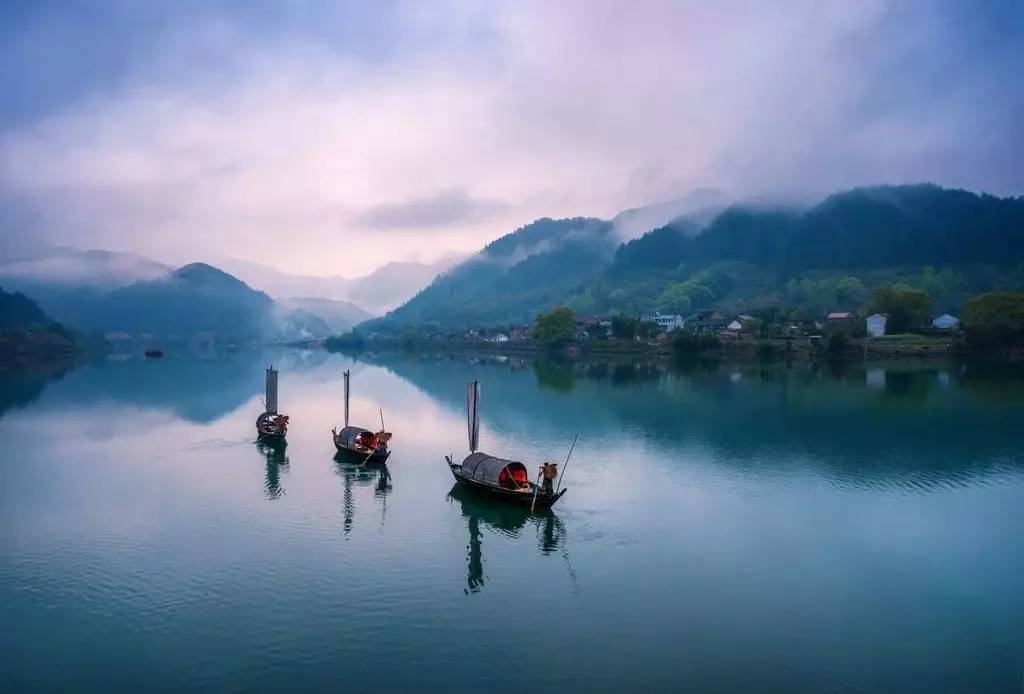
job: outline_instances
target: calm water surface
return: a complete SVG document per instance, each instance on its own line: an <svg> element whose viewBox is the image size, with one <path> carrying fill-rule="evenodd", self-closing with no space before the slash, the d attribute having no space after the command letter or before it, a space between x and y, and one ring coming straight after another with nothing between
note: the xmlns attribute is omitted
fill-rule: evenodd
<svg viewBox="0 0 1024 694"><path fill-rule="evenodd" d="M133 360L82 367L58 379L0 377L0 438L4 443L0 503L0 691L245 690L446 691L1021 691L1024 673L1024 379L1015 371L966 367L860 368L565 363L388 356L347 357L289 351L197 359ZM465 454L464 383L475 377L483 382L482 450L527 461L564 457L575 433L581 438L564 480L570 490L553 512L535 515L454 490L442 456ZM387 472L334 461L329 429L341 422L341 370L353 369L353 423L376 427L379 407L395 437ZM281 368L281 407L293 417L286 451L263 450L252 441L267 361Z"/></svg>

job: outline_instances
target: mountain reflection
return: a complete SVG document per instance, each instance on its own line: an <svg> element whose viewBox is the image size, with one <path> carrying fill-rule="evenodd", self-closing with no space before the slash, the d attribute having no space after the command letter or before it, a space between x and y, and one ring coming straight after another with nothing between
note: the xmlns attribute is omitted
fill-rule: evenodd
<svg viewBox="0 0 1024 694"><path fill-rule="evenodd" d="M256 448L264 456L266 464L265 491L268 500L275 500L285 494L280 482L281 466L288 465L289 460L286 454L286 441L270 443L256 442Z"/></svg>
<svg viewBox="0 0 1024 694"><path fill-rule="evenodd" d="M348 537L353 528L356 511L354 488L359 487L372 487L374 498L380 503L381 511L380 525L382 528L386 519L387 505L387 498L393 488L393 482L387 465L361 465L354 463L342 452L338 452L334 459L334 472L343 478L343 526L344 536Z"/></svg>
<svg viewBox="0 0 1024 694"><path fill-rule="evenodd" d="M164 359L112 358L83 365L53 374L4 374L0 390L0 417L10 407L26 404L40 397L44 390L62 403L84 406L102 401L132 406L140 409L168 411L186 421L207 424L226 415L251 398L263 392L265 365L272 362L288 372L303 372L318 368L329 356L320 350L258 350L252 349L202 355L170 355Z"/></svg>
<svg viewBox="0 0 1024 694"><path fill-rule="evenodd" d="M483 358L468 360L445 354L432 356L392 354L375 359L460 416L464 406L461 383L477 378L483 382L485 424L511 435L525 431L539 439L563 439L566 432L580 432L581 440L600 440L619 431L654 454L663 465L676 465L680 451L695 446L710 453L722 470L745 475L792 476L811 466L833 484L857 487L899 488L918 492L970 484L1007 474L1024 474L1024 464L1019 455L1018 433L1024 425L1024 381L1018 368L990 366L918 363L887 365L848 363L737 364L643 360L519 360L512 362Z"/></svg>
<svg viewBox="0 0 1024 694"><path fill-rule="evenodd" d="M478 592L483 588L487 580L484 571L483 544L483 532L486 527L512 538L519 537L521 531L529 525L536 531L538 550L546 556L565 548L565 528L555 513L549 508L535 510L532 515L528 507L494 501L456 484L450 491L448 497L458 505L467 523L469 534L467 549L467 594Z"/></svg>

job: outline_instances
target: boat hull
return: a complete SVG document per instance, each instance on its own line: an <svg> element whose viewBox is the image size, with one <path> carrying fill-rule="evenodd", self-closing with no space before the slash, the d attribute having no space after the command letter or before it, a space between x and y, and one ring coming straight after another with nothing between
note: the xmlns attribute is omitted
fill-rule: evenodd
<svg viewBox="0 0 1024 694"><path fill-rule="evenodd" d="M335 439L334 443L337 451L338 456L342 456L346 459L356 462L375 463L380 464L386 462L390 455L390 450L377 450L371 453L366 452L347 447L340 443Z"/></svg>
<svg viewBox="0 0 1024 694"><path fill-rule="evenodd" d="M563 489L556 493L549 494L543 491L536 492L536 485L530 482L531 490L527 492L518 492L477 480L464 475L460 471L461 465L453 463L447 463L457 483L469 489L512 503L529 506L534 505L541 508L549 507L556 503L565 493L568 489Z"/></svg>

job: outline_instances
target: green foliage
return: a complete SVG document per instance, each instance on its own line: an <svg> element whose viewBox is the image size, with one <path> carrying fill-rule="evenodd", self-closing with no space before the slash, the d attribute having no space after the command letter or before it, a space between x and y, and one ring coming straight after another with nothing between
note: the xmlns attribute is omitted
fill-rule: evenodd
<svg viewBox="0 0 1024 694"><path fill-rule="evenodd" d="M658 299L658 310L666 313L686 315L690 312L693 302L691 298L691 287L687 286L690 283L674 283L667 286Z"/></svg>
<svg viewBox="0 0 1024 694"><path fill-rule="evenodd" d="M323 344L324 348L332 352L358 351L363 349L365 341L362 335L353 329L352 331L327 338Z"/></svg>
<svg viewBox="0 0 1024 694"><path fill-rule="evenodd" d="M8 293L0 289L0 331L20 331L32 328L40 328L51 322L35 302L19 292Z"/></svg>
<svg viewBox="0 0 1024 694"><path fill-rule="evenodd" d="M693 356L705 351L717 350L720 346L720 341L715 335L699 335L686 330L678 330L673 333L671 344L672 351L678 355L683 356Z"/></svg>
<svg viewBox="0 0 1024 694"><path fill-rule="evenodd" d="M572 338L575 333L575 312L567 306L560 306L546 313L539 314L536 319L534 329L534 337L538 340L550 345L558 344Z"/></svg>
<svg viewBox="0 0 1024 694"><path fill-rule="evenodd" d="M976 350L983 350L1022 345L1024 341L1024 293L1002 292L991 292L972 298L964 307L963 318L968 345Z"/></svg>
<svg viewBox="0 0 1024 694"><path fill-rule="evenodd" d="M894 333L899 333L920 328L928 324L931 310L931 298L926 292L903 285L882 285L874 289L868 311L872 313L884 314L888 316L887 331Z"/></svg>
<svg viewBox="0 0 1024 694"><path fill-rule="evenodd" d="M830 334L827 341L826 350L829 354L834 356L843 353L849 345L849 339L845 332L837 331Z"/></svg>
<svg viewBox="0 0 1024 694"><path fill-rule="evenodd" d="M848 276L841 279L837 282L835 291L836 307L855 311L861 307L867 297L867 291L863 283L859 278L852 276Z"/></svg>
<svg viewBox="0 0 1024 694"><path fill-rule="evenodd" d="M618 339L631 340L636 336L639 326L640 320L634 317L620 314L615 316L611 320L612 324L611 328L613 337Z"/></svg>
<svg viewBox="0 0 1024 694"><path fill-rule="evenodd" d="M967 325L975 326L986 325L1006 325L1014 327L1024 327L1024 293L1000 292L992 292L980 295L973 298L964 305L963 320Z"/></svg>

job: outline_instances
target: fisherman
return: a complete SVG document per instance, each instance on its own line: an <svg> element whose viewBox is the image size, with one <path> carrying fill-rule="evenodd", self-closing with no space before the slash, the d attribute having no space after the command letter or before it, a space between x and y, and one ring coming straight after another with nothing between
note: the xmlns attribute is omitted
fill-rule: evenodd
<svg viewBox="0 0 1024 694"><path fill-rule="evenodd" d="M557 463L545 462L539 471L542 478L542 488L545 493L550 494L554 494L554 482L557 477Z"/></svg>

